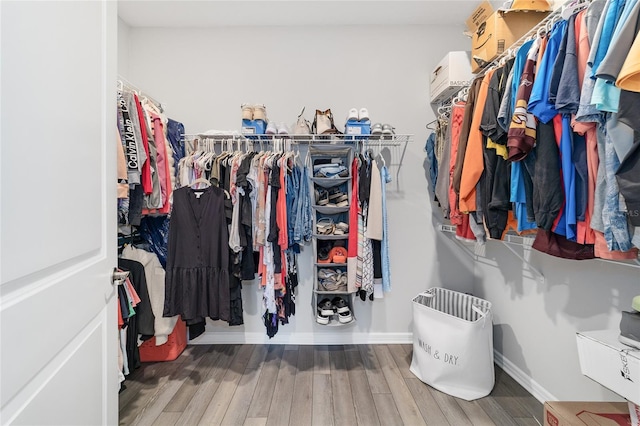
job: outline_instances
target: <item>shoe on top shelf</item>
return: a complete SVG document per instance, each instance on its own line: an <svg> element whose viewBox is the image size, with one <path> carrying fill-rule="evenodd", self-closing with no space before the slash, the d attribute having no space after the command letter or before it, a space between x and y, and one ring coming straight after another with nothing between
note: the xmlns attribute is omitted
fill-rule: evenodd
<svg viewBox="0 0 640 426"><path fill-rule="evenodd" d="M289 134L289 129L287 125L285 123L281 122L276 126L277 128L277 134L281 135L285 135Z"/></svg>
<svg viewBox="0 0 640 426"><path fill-rule="evenodd" d="M253 120L253 113L254 109L252 105L248 104L243 104L241 105L242 115L242 119L247 120Z"/></svg>
<svg viewBox="0 0 640 426"><path fill-rule="evenodd" d="M382 135L382 133L383 127L381 123L376 123L371 126L371 135Z"/></svg>
<svg viewBox="0 0 640 426"><path fill-rule="evenodd" d="M347 117L347 121L359 121L361 122L370 120L369 115L368 109L366 108L362 108L359 110L355 108L351 108L348 113Z"/></svg>
<svg viewBox="0 0 640 426"><path fill-rule="evenodd" d="M389 124L383 124L382 127L382 134L385 135L391 135L395 134L394 130L396 130Z"/></svg>
<svg viewBox="0 0 640 426"><path fill-rule="evenodd" d="M266 122L267 120L266 109L265 105L253 105L253 119L256 120L260 119Z"/></svg>
<svg viewBox="0 0 640 426"><path fill-rule="evenodd" d="M275 135L278 134L278 130L276 124L272 121L268 123L265 130L265 134L271 135Z"/></svg>

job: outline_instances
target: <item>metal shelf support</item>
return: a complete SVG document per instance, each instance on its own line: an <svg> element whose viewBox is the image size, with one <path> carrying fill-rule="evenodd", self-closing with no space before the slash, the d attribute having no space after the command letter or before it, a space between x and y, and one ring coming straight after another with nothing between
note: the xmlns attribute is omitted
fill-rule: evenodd
<svg viewBox="0 0 640 426"><path fill-rule="evenodd" d="M506 248L510 251L524 263L526 264L528 269L535 273L542 282L545 278L543 273L537 268L532 265L528 260L512 247L514 245L526 248L531 248L534 238L532 237L522 236L507 234L504 240L487 240L490 241L502 242ZM447 233L456 233L456 227L452 225L439 224L438 227L439 231ZM472 252L466 245L462 244L462 248L470 254L475 261L479 255L478 250Z"/></svg>

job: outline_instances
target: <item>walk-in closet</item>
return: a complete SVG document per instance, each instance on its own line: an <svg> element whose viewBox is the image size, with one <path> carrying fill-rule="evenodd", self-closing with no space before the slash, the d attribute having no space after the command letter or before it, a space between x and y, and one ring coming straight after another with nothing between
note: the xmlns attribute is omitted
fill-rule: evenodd
<svg viewBox="0 0 640 426"><path fill-rule="evenodd" d="M1 36L0 345L1 424L242 425L545 425L566 415L598 424L601 413L630 422L640 403L640 300L638 140L640 0L387 1L4 1L0 3Z"/></svg>

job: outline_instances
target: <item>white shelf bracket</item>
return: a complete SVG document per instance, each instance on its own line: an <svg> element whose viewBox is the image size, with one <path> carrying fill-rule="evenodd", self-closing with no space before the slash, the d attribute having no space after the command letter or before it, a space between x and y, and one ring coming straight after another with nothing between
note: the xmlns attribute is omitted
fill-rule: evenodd
<svg viewBox="0 0 640 426"><path fill-rule="evenodd" d="M528 269L536 274L541 282L543 282L545 278L543 273L539 269L535 267L522 255L515 250L511 245L517 245L526 248L531 248L534 238L530 237L524 237L515 235L507 234L504 240L487 240L490 241L495 241L504 243L504 246L523 262L526 264ZM456 230L456 226L443 224L438 224L437 229L442 232L455 234ZM478 251L473 251L463 243L461 242L460 246L476 261L478 256Z"/></svg>
<svg viewBox="0 0 640 426"><path fill-rule="evenodd" d="M473 260L477 260L477 254L468 247L464 242L457 239L454 234L454 237L450 239L457 243ZM455 234L456 230L456 227L452 225L438 224L438 230L445 233L450 233Z"/></svg>
<svg viewBox="0 0 640 426"><path fill-rule="evenodd" d="M526 264L528 269L535 273L538 277L540 281L544 281L545 278L543 273L539 269L535 267L523 256L514 249L511 245L514 244L520 245L523 247L531 247L527 240L533 240L533 238L529 238L517 237L522 239L522 242L519 244L508 240L516 236L507 235L505 240L503 242L505 243L504 246L523 262L525 264Z"/></svg>

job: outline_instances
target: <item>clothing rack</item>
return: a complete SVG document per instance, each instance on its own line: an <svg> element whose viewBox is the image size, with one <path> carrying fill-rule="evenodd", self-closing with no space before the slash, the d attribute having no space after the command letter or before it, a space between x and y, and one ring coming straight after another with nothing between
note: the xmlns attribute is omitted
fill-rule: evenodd
<svg viewBox="0 0 640 426"><path fill-rule="evenodd" d="M302 135L292 134L272 135L268 134L242 135L236 133L222 134L211 134L202 133L198 134L182 134L185 139L195 139L210 140L219 143L231 140L235 142L237 141L246 142L260 141L268 143L281 139L293 141L292 143L301 145L326 143L330 144L343 143L347 144L357 142L379 143L388 146L398 146L410 142L413 135L404 134L392 135L339 135L335 134L327 135L318 135L314 134Z"/></svg>
<svg viewBox="0 0 640 426"><path fill-rule="evenodd" d="M396 164L389 162L389 166L397 166L396 177L397 186L399 189L399 175L404 159L408 145L412 140L413 135L407 134L379 135L347 135L341 134L319 135L312 134L304 135L287 134L283 135L269 135L265 134L253 135L241 135L236 132L227 134L183 134L183 139L192 141L199 140L211 145L207 146L207 151L213 151L216 144L229 144L232 148L237 145L237 150L240 150L243 143L245 150L252 150L257 142L262 148L262 144L270 144L277 150L288 150L292 146L297 146L315 144L345 144L364 149L377 147L381 152L383 148L390 147L399 149L399 160Z"/></svg>
<svg viewBox="0 0 640 426"><path fill-rule="evenodd" d="M162 103L156 100L140 89L135 85L122 76L118 75L117 86L119 90L127 90L135 92L141 97L142 97L153 103L155 106L159 108L161 112L164 112L164 107Z"/></svg>

